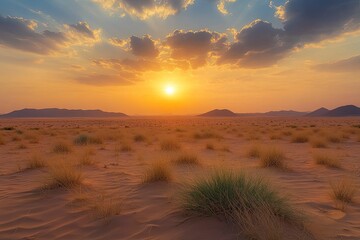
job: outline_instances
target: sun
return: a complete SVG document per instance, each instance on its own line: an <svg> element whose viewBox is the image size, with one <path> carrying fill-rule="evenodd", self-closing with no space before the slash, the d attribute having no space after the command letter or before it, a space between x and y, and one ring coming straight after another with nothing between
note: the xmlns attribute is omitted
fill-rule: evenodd
<svg viewBox="0 0 360 240"><path fill-rule="evenodd" d="M164 89L164 91L166 95L171 96L175 94L176 90L175 86L171 85L166 85Z"/></svg>

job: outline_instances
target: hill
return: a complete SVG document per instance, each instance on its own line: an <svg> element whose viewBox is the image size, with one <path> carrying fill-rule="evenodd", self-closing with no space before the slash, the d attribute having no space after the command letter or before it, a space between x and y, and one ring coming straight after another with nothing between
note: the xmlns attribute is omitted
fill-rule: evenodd
<svg viewBox="0 0 360 240"><path fill-rule="evenodd" d="M345 105L347 106L342 106L334 109L325 114L324 116L333 117L343 117L356 116L360 116L360 108L353 105Z"/></svg>
<svg viewBox="0 0 360 240"><path fill-rule="evenodd" d="M80 110L82 109L74 110L65 109L51 108L45 109L27 109L17 110L6 114L0 115L0 118L90 118L88 117L95 118L120 117L124 117L128 115L121 113L110 112L106 112L99 110Z"/></svg>
<svg viewBox="0 0 360 240"><path fill-rule="evenodd" d="M237 114L227 109L214 109L214 110L201 114L198 116L205 117L236 117L237 115Z"/></svg>
<svg viewBox="0 0 360 240"><path fill-rule="evenodd" d="M326 115L330 110L326 108L322 107L323 108L320 108L306 115L308 117L320 117Z"/></svg>

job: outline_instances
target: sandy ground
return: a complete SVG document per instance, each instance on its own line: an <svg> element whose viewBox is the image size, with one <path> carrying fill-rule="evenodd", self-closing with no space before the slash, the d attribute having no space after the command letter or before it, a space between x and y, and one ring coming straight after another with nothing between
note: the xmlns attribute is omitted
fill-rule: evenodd
<svg viewBox="0 0 360 240"><path fill-rule="evenodd" d="M215 168L229 168L235 171L245 171L262 176L270 181L279 193L288 197L295 207L306 214L305 225L310 234L309 239L360 239L360 190L356 193L354 200L343 209L332 199L330 183L345 177L351 179L359 188L360 184L360 118L350 118L343 119L291 118L231 118L227 119L187 118L161 118L91 119L0 120L0 239L217 239L245 239L231 224L215 218L189 217L179 206L178 196L183 184L192 179L203 175ZM83 185L70 189L59 189L45 190L41 188L48 179L48 167L37 169L26 169L28 160L35 155L40 157L50 164L59 161L77 162L86 152L90 152L95 164L88 166L78 166L84 177ZM285 153L288 171L259 167L259 160L247 156L248 148L256 144L276 146ZM159 160L170 161L173 177L172 182L142 183L144 173L151 162ZM334 136L338 139L327 141L325 149L314 148L310 142L300 143L292 143L292 137L299 133L305 134L310 139L318 135L323 137ZM313 154L320 151L330 153L341 160L341 168L337 169L315 164ZM181 166L171 163L171 159L183 152L195 153L201 162L201 166ZM95 204L110 204L119 206L120 211L115 211L105 218L100 218L94 209ZM73 143L78 134L87 134L101 140L102 143L78 146ZM165 152L160 149L161 142L169 138L182 146L179 151ZM65 154L54 153L53 148L59 141L68 144L72 151ZM140 134L145 137L144 141L135 142L133 137ZM285 233L284 239L305 239L305 237L294 237ZM212 133L203 138L196 137L195 133ZM127 152L120 150L123 145L130 146L132 150ZM206 144L212 144L215 149L211 150L206 148Z"/></svg>

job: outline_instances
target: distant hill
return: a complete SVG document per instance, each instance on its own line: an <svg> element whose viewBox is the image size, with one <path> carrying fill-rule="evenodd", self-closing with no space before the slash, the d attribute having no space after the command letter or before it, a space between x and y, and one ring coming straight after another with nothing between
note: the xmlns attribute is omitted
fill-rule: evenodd
<svg viewBox="0 0 360 240"><path fill-rule="evenodd" d="M353 105L345 105L347 106L342 106L334 109L325 114L324 116L333 117L341 117L356 116L360 116L360 108Z"/></svg>
<svg viewBox="0 0 360 240"><path fill-rule="evenodd" d="M110 112L106 112L99 110L80 110L82 109L76 110L63 109L53 108L48 108L46 109L27 109L17 110L6 114L0 115L0 118L90 118L88 117L95 118L120 117L124 117L128 115L121 113Z"/></svg>
<svg viewBox="0 0 360 240"><path fill-rule="evenodd" d="M214 110L201 114L198 116L205 117L236 117L237 115L237 114L227 109L214 109Z"/></svg>
<svg viewBox="0 0 360 240"><path fill-rule="evenodd" d="M306 116L309 117L320 117L326 115L330 110L326 108L322 107L323 108L320 108L314 111L307 114Z"/></svg>

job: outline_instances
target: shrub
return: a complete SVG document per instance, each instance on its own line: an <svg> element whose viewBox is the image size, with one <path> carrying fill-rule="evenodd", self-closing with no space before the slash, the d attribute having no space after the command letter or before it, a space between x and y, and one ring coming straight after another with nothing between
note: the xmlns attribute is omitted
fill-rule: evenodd
<svg viewBox="0 0 360 240"><path fill-rule="evenodd" d="M102 144L102 142L101 138L97 137L95 137L89 136L85 134L82 134L80 135L74 139L74 144L76 145L80 145L97 144Z"/></svg>
<svg viewBox="0 0 360 240"><path fill-rule="evenodd" d="M100 195L95 201L93 205L93 208L95 212L97 218L102 219L106 219L110 217L115 215L119 215L121 210L121 204L114 201L103 195Z"/></svg>
<svg viewBox="0 0 360 240"><path fill-rule="evenodd" d="M311 146L314 148L325 148L327 147L327 143L325 139L321 138L317 138L319 137L315 138L312 138L310 141Z"/></svg>
<svg viewBox="0 0 360 240"><path fill-rule="evenodd" d="M142 142L146 140L146 137L145 136L141 134L138 134L134 136L134 141L137 142Z"/></svg>
<svg viewBox="0 0 360 240"><path fill-rule="evenodd" d="M58 142L60 143L55 144L53 148L53 152L55 153L64 154L71 152L71 148L70 147L67 143L63 142Z"/></svg>
<svg viewBox="0 0 360 240"><path fill-rule="evenodd" d="M214 144L212 143L207 143L205 147L207 148L205 149L211 150L215 150Z"/></svg>
<svg viewBox="0 0 360 240"><path fill-rule="evenodd" d="M171 170L170 169L167 163L163 161L159 161L152 163L146 171L144 177L143 181L144 183L159 182L167 182L171 180L172 176Z"/></svg>
<svg viewBox="0 0 360 240"><path fill-rule="evenodd" d="M186 153L184 153L180 155L174 160L175 163L180 164L181 164L198 165L199 163L198 157L194 154Z"/></svg>
<svg viewBox="0 0 360 240"><path fill-rule="evenodd" d="M260 156L261 166L264 167L268 167L285 168L285 164L284 162L285 158L285 154L280 150L274 147L268 147L270 148L263 149L261 152Z"/></svg>
<svg viewBox="0 0 360 240"><path fill-rule="evenodd" d="M247 156L253 158L259 158L261 153L261 147L258 145L254 145L250 147L247 151Z"/></svg>
<svg viewBox="0 0 360 240"><path fill-rule="evenodd" d="M27 163L27 167L25 168L29 169L33 169L44 168L46 166L46 162L39 156L35 155L33 156L29 159L28 159Z"/></svg>
<svg viewBox="0 0 360 240"><path fill-rule="evenodd" d="M95 161L92 159L91 155L92 155L91 151L86 151L79 159L79 165L84 166L90 166L95 165Z"/></svg>
<svg viewBox="0 0 360 240"><path fill-rule="evenodd" d="M316 164L328 166L327 167L337 168L341 168L341 164L338 158L334 157L335 156L331 156L328 154L322 153L318 153L314 155L314 159L316 163Z"/></svg>
<svg viewBox="0 0 360 240"><path fill-rule="evenodd" d="M336 200L347 203L352 203L357 189L355 182L349 179L345 178L341 179L336 182L332 182L331 185L332 191L331 196Z"/></svg>
<svg viewBox="0 0 360 240"><path fill-rule="evenodd" d="M307 136L303 133L299 134L293 135L292 140L293 143L304 143L308 142L308 136Z"/></svg>
<svg viewBox="0 0 360 240"><path fill-rule="evenodd" d="M166 151L176 151L180 149L181 147L179 143L174 140L167 139L169 140L164 140L161 144L161 150Z"/></svg>

